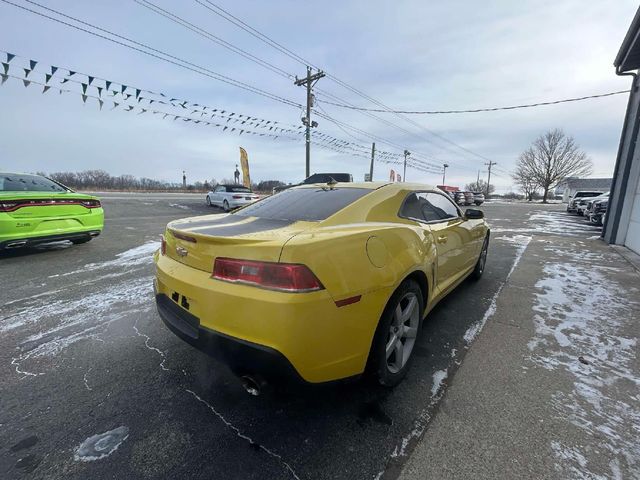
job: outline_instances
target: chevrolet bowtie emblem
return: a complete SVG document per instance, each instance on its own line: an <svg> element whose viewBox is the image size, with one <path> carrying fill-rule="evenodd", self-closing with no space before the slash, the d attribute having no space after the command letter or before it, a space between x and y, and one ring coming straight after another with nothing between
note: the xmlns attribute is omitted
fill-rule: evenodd
<svg viewBox="0 0 640 480"><path fill-rule="evenodd" d="M187 256L188 252L188 250L182 247L178 246L177 248L176 246L176 252L179 256L183 257Z"/></svg>

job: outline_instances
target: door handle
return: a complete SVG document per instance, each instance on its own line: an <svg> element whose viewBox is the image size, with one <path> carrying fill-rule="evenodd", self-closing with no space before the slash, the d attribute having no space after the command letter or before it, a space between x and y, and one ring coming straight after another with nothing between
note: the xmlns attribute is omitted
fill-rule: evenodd
<svg viewBox="0 0 640 480"><path fill-rule="evenodd" d="M438 236L437 238L437 242L442 244L447 242L447 236Z"/></svg>

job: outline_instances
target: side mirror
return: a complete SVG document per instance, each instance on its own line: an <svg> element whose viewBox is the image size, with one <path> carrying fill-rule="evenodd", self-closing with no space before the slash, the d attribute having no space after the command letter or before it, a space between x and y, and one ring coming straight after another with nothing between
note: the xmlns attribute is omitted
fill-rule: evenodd
<svg viewBox="0 0 640 480"><path fill-rule="evenodd" d="M465 214L465 218L468 219L483 219L484 217L484 213L482 210L474 209L466 209Z"/></svg>

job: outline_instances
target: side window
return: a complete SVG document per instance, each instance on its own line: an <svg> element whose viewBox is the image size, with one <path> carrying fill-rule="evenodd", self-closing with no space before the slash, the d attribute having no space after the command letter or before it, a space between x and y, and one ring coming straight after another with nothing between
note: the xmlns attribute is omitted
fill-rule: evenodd
<svg viewBox="0 0 640 480"><path fill-rule="evenodd" d="M424 202L422 204L422 214L426 221L433 221L450 219L459 217L459 213L458 210L452 202L443 195L435 193L420 193L419 196L424 198Z"/></svg>
<svg viewBox="0 0 640 480"><path fill-rule="evenodd" d="M400 213L402 217L410 218L420 220L425 220L422 211L422 203L418 195L422 195L415 193L411 193L405 200L401 208Z"/></svg>

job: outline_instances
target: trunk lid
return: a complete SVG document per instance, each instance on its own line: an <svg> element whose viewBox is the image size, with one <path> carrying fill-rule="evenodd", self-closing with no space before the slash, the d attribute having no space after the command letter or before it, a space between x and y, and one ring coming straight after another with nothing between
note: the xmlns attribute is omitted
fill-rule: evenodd
<svg viewBox="0 0 640 480"><path fill-rule="evenodd" d="M169 223L165 234L166 248L166 255L175 260L196 269L212 273L215 257L228 257L238 259L278 262L283 246L294 236L315 226L317 222L277 220L238 216L231 214L221 215L215 214L206 216L183 219Z"/></svg>
<svg viewBox="0 0 640 480"><path fill-rule="evenodd" d="M0 199L4 212L11 217L17 219L40 219L53 217L57 218L74 217L90 214L92 209L84 205L83 202L93 201L97 201L97 198L92 196L73 192L62 192L58 193L44 192L1 192Z"/></svg>

